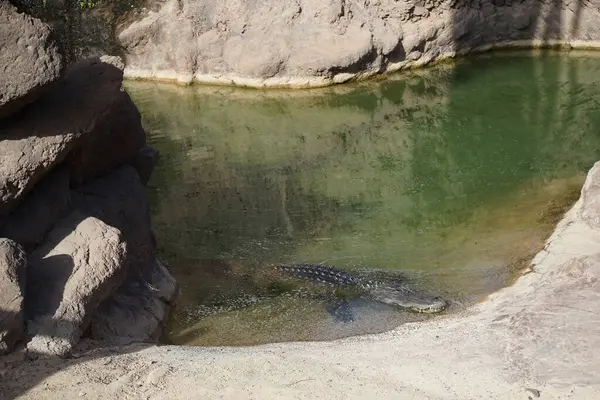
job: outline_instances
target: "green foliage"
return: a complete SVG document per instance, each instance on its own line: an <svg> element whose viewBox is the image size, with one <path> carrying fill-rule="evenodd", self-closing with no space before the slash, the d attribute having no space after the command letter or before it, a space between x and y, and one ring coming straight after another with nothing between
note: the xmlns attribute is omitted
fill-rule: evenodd
<svg viewBox="0 0 600 400"><path fill-rule="evenodd" d="M30 14L37 15L44 11L50 11L51 8L55 9L55 13L66 12L74 8L85 9L93 8L101 4L102 0L66 0L60 8L51 7L52 2L48 0L11 0L11 2L20 9Z"/></svg>
<svg viewBox="0 0 600 400"><path fill-rule="evenodd" d="M84 9L85 8L92 8L97 6L99 2L99 0L98 1L90 0L77 0L78 3L80 8Z"/></svg>

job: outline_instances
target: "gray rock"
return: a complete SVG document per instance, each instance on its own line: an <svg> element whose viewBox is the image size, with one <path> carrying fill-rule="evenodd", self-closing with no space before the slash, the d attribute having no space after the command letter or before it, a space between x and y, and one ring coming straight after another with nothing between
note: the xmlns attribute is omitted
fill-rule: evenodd
<svg viewBox="0 0 600 400"><path fill-rule="evenodd" d="M15 112L38 97L48 85L60 78L63 66L62 59L52 38L50 28L39 20L18 12L8 1L0 1L0 118Z"/></svg>
<svg viewBox="0 0 600 400"><path fill-rule="evenodd" d="M78 188L72 192L72 199L74 207L87 215L93 216L118 229L121 233L127 247L127 257L126 264L131 273L139 273L144 276L143 270L152 266L154 262L156 245L152 231L148 204L144 187L141 182L135 169L128 165L124 165L104 176L94 180Z"/></svg>
<svg viewBox="0 0 600 400"><path fill-rule="evenodd" d="M49 170L62 161L75 146L81 137L94 131L96 127L103 123L104 117L113 107L121 92L122 71L112 65L101 62L97 59L90 59L74 65L68 69L65 78L57 88L51 91L21 112L18 119L12 118L0 129L0 152L2 159L0 166L0 217L7 215L16 207L23 197Z"/></svg>
<svg viewBox="0 0 600 400"><path fill-rule="evenodd" d="M102 177L94 180L74 190L72 196L74 206L86 214L91 215L119 229L126 244L127 252L126 264L128 277L116 294L102 304L92 322L92 333L95 338L115 341L156 341L162 332L163 323L168 316L170 305L177 293L176 283L169 273L155 258L156 244L151 228L149 210L144 187L135 169L129 165L124 165Z"/></svg>
<svg viewBox="0 0 600 400"><path fill-rule="evenodd" d="M173 303L176 299L178 294L178 286L175 280L159 261L155 260L147 281L140 277L129 279L118 289L117 293L100 305L96 311L91 323L91 336L96 339L124 344L134 342L157 342L161 337Z"/></svg>
<svg viewBox="0 0 600 400"><path fill-rule="evenodd" d="M60 221L48 235L44 244L34 251L29 258L25 309L28 326L28 333L33 336L27 345L28 351L37 354L67 356L88 326L94 311L100 303L114 293L125 277L126 248L119 231L95 218L86 216L78 212L73 212L70 216Z"/></svg>
<svg viewBox="0 0 600 400"><path fill-rule="evenodd" d="M110 108L92 131L82 137L66 159L66 163L72 166L72 180L75 185L79 184L106 173L119 165L129 161L133 159L146 142L146 135L141 123L141 115L126 91L121 91L116 96Z"/></svg>
<svg viewBox="0 0 600 400"><path fill-rule="evenodd" d="M147 185L157 161L159 156L159 152L154 148L150 146L146 145L140 149L136 155L130 163L131 166L135 168L143 185Z"/></svg>
<svg viewBox="0 0 600 400"><path fill-rule="evenodd" d="M44 236L58 220L66 216L70 209L70 177L69 170L62 166L58 166L44 177L40 183L29 193L25 197L20 206L6 218L4 225L0 225L0 237L10 238L21 245L29 251L41 243Z"/></svg>
<svg viewBox="0 0 600 400"><path fill-rule="evenodd" d="M24 329L24 322L23 307L26 279L25 275L26 265L26 255L19 245L9 239L1 238L0 241L0 354L4 354L12 350L16 342L20 339Z"/></svg>
<svg viewBox="0 0 600 400"><path fill-rule="evenodd" d="M587 178L581 191L581 197L582 207L580 208L579 215L581 219L591 227L595 229L600 229L600 161L594 164L594 165L588 173Z"/></svg>
<svg viewBox="0 0 600 400"><path fill-rule="evenodd" d="M120 30L118 37L125 51L125 76L176 80L184 84L196 80L201 82L255 86L319 86L426 63L476 49L480 46L506 41L560 40L568 42L600 40L600 32L597 28L600 12L599 1L577 3L577 7L558 4L551 0L525 0L512 2L508 0L485 0L478 2L447 0L406 1L386 0L369 1L357 0L268 0L256 2L197 0L169 0L142 14Z"/></svg>
<svg viewBox="0 0 600 400"><path fill-rule="evenodd" d="M100 59L100 60L105 63L112 65L122 71L123 71L125 66L122 58L118 56L102 55L101 54Z"/></svg>

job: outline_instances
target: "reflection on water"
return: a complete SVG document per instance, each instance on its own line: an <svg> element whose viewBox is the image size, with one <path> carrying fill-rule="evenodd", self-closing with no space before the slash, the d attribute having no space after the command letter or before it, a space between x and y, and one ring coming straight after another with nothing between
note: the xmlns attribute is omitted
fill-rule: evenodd
<svg viewBox="0 0 600 400"><path fill-rule="evenodd" d="M130 81L125 85L140 109L151 143L161 151L161 159L149 185L154 223L161 254L183 287L180 305L170 326L170 339L177 343L202 345L263 343L272 341L325 339L389 329L403 322L426 318L357 298L351 300L348 310L355 322L340 322L329 299L289 296L291 287L252 276L258 264L274 262L301 262L322 263L352 270L371 269L402 273L410 283L466 305L512 282L519 268L540 248L564 209L576 199L586 171L600 155L600 58L581 53L561 54L549 53L535 57L525 54L497 57L483 56L363 84L304 91L260 91L229 88L183 87Z"/></svg>

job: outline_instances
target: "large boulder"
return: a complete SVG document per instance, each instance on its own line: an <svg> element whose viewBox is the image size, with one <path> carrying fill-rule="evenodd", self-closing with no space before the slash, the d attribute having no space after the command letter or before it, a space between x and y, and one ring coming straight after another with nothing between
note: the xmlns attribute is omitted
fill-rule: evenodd
<svg viewBox="0 0 600 400"><path fill-rule="evenodd" d="M74 184L79 184L106 173L121 164L128 161L133 160L146 143L146 135L141 122L141 116L137 108L129 96L127 92L123 91L118 94L110 108L92 132L83 136L65 161L72 166L72 179Z"/></svg>
<svg viewBox="0 0 600 400"><path fill-rule="evenodd" d="M59 166L46 175L24 199L17 209L6 218L4 225L0 224L0 237L10 238L21 245L27 250L31 250L41 243L45 234L49 231L58 220L66 216L70 210L70 174L67 168Z"/></svg>
<svg viewBox="0 0 600 400"><path fill-rule="evenodd" d="M16 341L20 339L24 329L24 319L23 308L26 278L26 255L19 245L12 241L1 237L0 242L0 355L9 352L13 347Z"/></svg>
<svg viewBox="0 0 600 400"><path fill-rule="evenodd" d="M134 168L129 165L125 165L72 191L73 206L87 215L91 215L119 229L126 244L127 256L124 264L127 269L127 278L115 294L101 304L95 315L91 326L92 336L97 339L122 342L141 341L157 341L161 334L172 303L175 299L178 291L176 282L163 265L155 259L156 245L152 231L148 205L144 186Z"/></svg>
<svg viewBox="0 0 600 400"><path fill-rule="evenodd" d="M160 340L172 306L178 295L178 286L175 280L167 270L159 261L155 260L147 280L140 276L130 278L118 289L117 293L100 305L95 313L91 323L91 334L94 339L113 342L121 344L136 342L156 342Z"/></svg>
<svg viewBox="0 0 600 400"><path fill-rule="evenodd" d="M28 323L28 333L34 337L27 345L28 351L37 354L67 356L88 326L94 311L100 303L114 293L125 277L126 248L120 232L97 219L75 211L65 219L61 220L47 236L45 243L32 253L28 262L26 297L26 316Z"/></svg>
<svg viewBox="0 0 600 400"><path fill-rule="evenodd" d="M184 83L195 81L253 86L318 86L429 63L434 60L505 41L533 43L560 41L577 44L599 41L600 0L585 2L542 0L483 0L478 2L449 0L376 0L269 0L254 2L234 0L169 0L163 3L153 3L153 10L142 12L119 31L118 37L126 53L125 76L174 80Z"/></svg>
<svg viewBox="0 0 600 400"><path fill-rule="evenodd" d="M58 86L21 112L18 118L12 118L0 128L0 152L2 159L0 166L0 218L14 210L23 197L48 171L61 162L74 147L82 136L92 133L104 121L104 117L112 110L121 93L122 71L116 67L99 59L89 59L74 65L67 70L65 79ZM108 154L105 158L110 159L112 154ZM85 168L83 164L75 168Z"/></svg>
<svg viewBox="0 0 600 400"><path fill-rule="evenodd" d="M84 185L72 191L73 206L81 212L99 219L120 231L127 247L126 268L132 273L143 272L146 268L151 269L154 262L156 246L155 239L151 229L151 222L145 188L141 182L135 169L129 165L124 165L119 167L102 177L91 181Z"/></svg>
<svg viewBox="0 0 600 400"><path fill-rule="evenodd" d="M60 78L63 66L62 60L55 43L52 39L51 29L39 20L18 12L7 0L1 0L0 6L0 118L4 117L17 111L25 105L36 99L48 85Z"/></svg>

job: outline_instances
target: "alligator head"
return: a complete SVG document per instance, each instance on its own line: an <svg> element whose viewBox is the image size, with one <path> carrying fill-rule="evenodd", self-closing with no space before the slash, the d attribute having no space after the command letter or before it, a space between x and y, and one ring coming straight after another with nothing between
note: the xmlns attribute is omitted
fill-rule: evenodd
<svg viewBox="0 0 600 400"><path fill-rule="evenodd" d="M403 285L376 285L368 284L367 291L371 298L379 302L400 307L414 312L423 313L435 313L443 311L448 305L447 301L439 297L423 292L414 290L407 286Z"/></svg>

